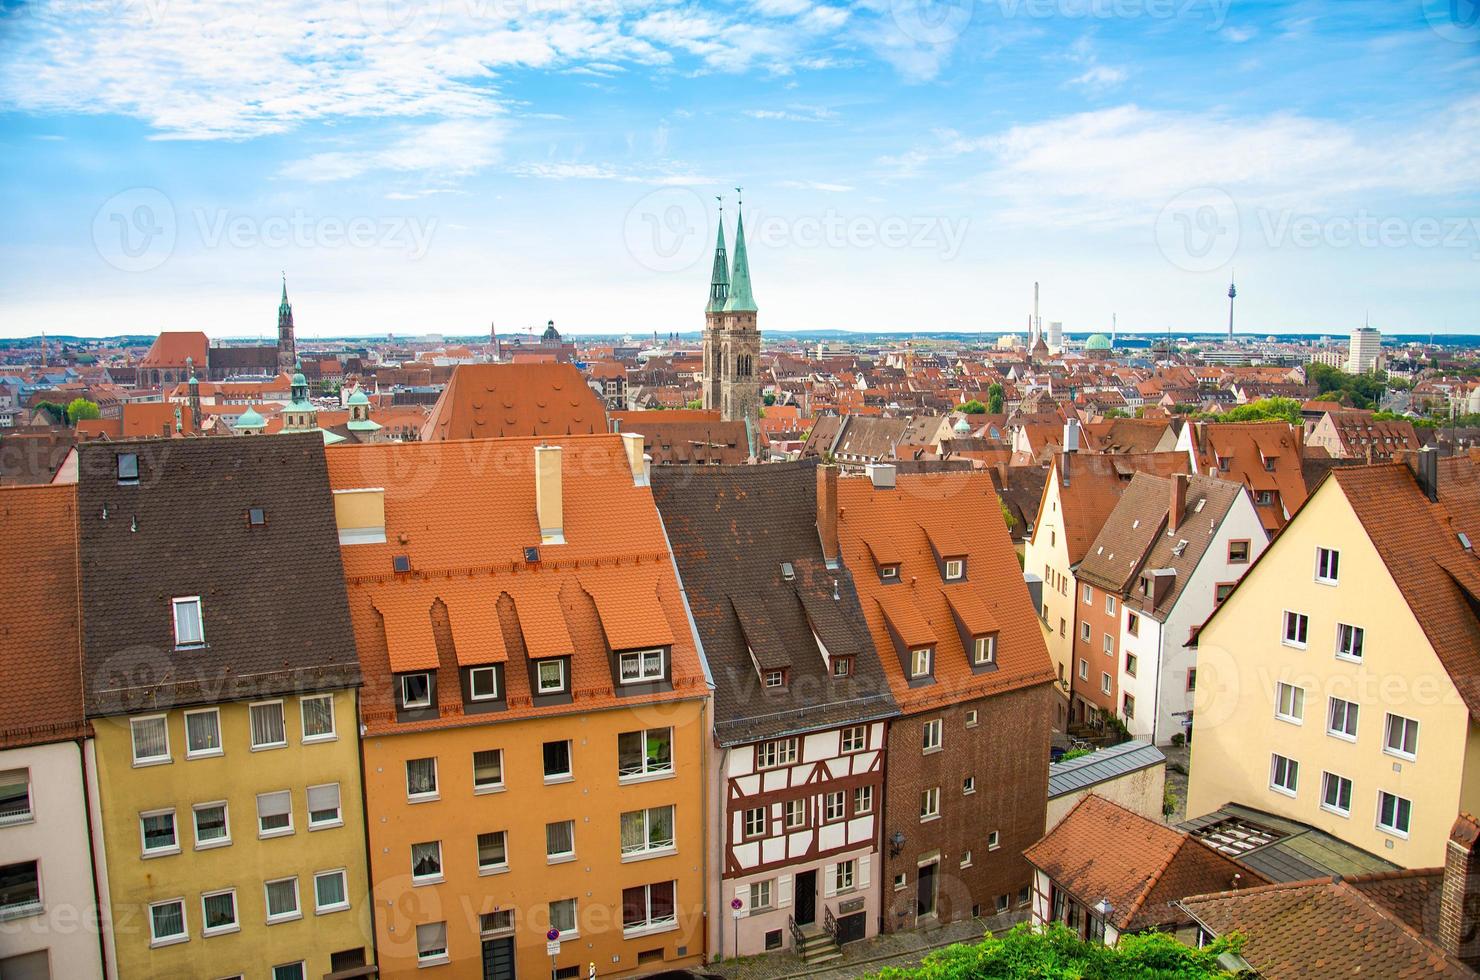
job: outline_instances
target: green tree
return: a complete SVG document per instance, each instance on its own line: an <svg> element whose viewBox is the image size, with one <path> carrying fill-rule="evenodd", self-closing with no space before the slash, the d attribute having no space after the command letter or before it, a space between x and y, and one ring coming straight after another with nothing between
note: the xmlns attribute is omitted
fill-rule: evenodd
<svg viewBox="0 0 1480 980"><path fill-rule="evenodd" d="M772 393L767 393L763 395L763 401L765 405L770 406L775 404L776 400L776 395Z"/></svg>
<svg viewBox="0 0 1480 980"><path fill-rule="evenodd" d="M37 410L45 413L52 419L52 423L58 425L62 425L66 423L66 408L58 403L47 401L39 401L35 407Z"/></svg>
<svg viewBox="0 0 1480 980"><path fill-rule="evenodd" d="M1005 394L1002 384L993 382L988 389L987 413L992 414L1003 414L1005 407Z"/></svg>
<svg viewBox="0 0 1480 980"><path fill-rule="evenodd" d="M1126 935L1113 947L1082 940L1059 923L1039 933L1023 922L1004 936L989 936L976 945L956 944L929 954L920 966L885 968L873 980L1020 980L1027 977L1042 980L1211 980L1236 976L1217 965L1218 956L1241 949L1242 939L1237 935L1221 938L1199 950L1183 944L1169 935L1158 933Z"/></svg>
<svg viewBox="0 0 1480 980"><path fill-rule="evenodd" d="M74 425L78 421L84 419L94 419L102 417L98 405L82 397L78 397L69 403L65 410L68 423Z"/></svg>
<svg viewBox="0 0 1480 980"><path fill-rule="evenodd" d="M957 410L967 414L986 414L988 410L987 406L979 400L974 399L957 406Z"/></svg>
<svg viewBox="0 0 1480 980"><path fill-rule="evenodd" d="M1318 363L1310 363L1306 369L1307 379L1315 384L1324 400L1335 400L1355 408L1372 409L1380 402L1387 385L1386 373L1377 373L1362 375L1352 375L1338 368Z"/></svg>
<svg viewBox="0 0 1480 980"><path fill-rule="evenodd" d="M1231 422L1241 422L1271 420L1285 421L1297 425L1302 424L1301 403L1293 398L1273 397L1238 406L1220 414L1216 413L1198 413L1198 419Z"/></svg>
<svg viewBox="0 0 1480 980"><path fill-rule="evenodd" d="M1016 526L1017 521L1011 510L999 494L998 496L999 507L1005 522L1010 532Z"/></svg>
<svg viewBox="0 0 1480 980"><path fill-rule="evenodd" d="M1130 417L1129 413L1123 408L1113 407L1108 409L1104 412L1102 417L1106 419L1126 418Z"/></svg>
<svg viewBox="0 0 1480 980"><path fill-rule="evenodd" d="M687 402L685 406L688 409L702 409L703 405L702 399L694 399L694 400Z"/></svg>

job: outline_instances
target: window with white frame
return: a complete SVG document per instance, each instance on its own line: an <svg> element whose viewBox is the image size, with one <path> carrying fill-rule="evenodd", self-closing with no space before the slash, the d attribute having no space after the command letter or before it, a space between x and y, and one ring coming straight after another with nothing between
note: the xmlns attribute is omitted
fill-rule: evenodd
<svg viewBox="0 0 1480 980"><path fill-rule="evenodd" d="M469 669L469 687L470 699L474 701L484 701L495 700L499 699L498 670L492 666L482 666Z"/></svg>
<svg viewBox="0 0 1480 980"><path fill-rule="evenodd" d="M29 822L33 816L31 800L29 769L16 769L0 772L0 826Z"/></svg>
<svg viewBox="0 0 1480 980"><path fill-rule="evenodd" d="M867 726L859 725L843 728L841 734L841 742L840 747L842 752L847 753L865 750L867 743Z"/></svg>
<svg viewBox="0 0 1480 980"><path fill-rule="evenodd" d="M1316 567L1315 580L1324 584L1337 584L1339 577L1339 552L1333 549L1318 547L1316 551Z"/></svg>
<svg viewBox="0 0 1480 980"><path fill-rule="evenodd" d="M310 830L341 826L343 822L341 813L340 784L334 783L309 786L306 791Z"/></svg>
<svg viewBox="0 0 1480 980"><path fill-rule="evenodd" d="M442 856L441 841L428 841L411 844L411 858L412 878L414 883L422 883L442 879Z"/></svg>
<svg viewBox="0 0 1480 980"><path fill-rule="evenodd" d="M760 769L768 769L795 763L797 759L798 743L796 738L787 738L763 742L757 747L757 764Z"/></svg>
<svg viewBox="0 0 1480 980"><path fill-rule="evenodd" d="M1112 594L1105 594L1105 612L1109 615L1114 615L1116 612L1116 597Z"/></svg>
<svg viewBox="0 0 1480 980"><path fill-rule="evenodd" d="M834 872L835 876L834 880L835 890L840 893L852 890L855 886L856 862L853 858L838 862L835 866Z"/></svg>
<svg viewBox="0 0 1480 980"><path fill-rule="evenodd" d="M666 881L627 888L622 893L623 928L626 933L660 929L676 923L675 882Z"/></svg>
<svg viewBox="0 0 1480 980"><path fill-rule="evenodd" d="M963 795L970 795L974 794L976 790L974 776L969 775L964 777L962 787Z"/></svg>
<svg viewBox="0 0 1480 980"><path fill-rule="evenodd" d="M507 831L499 831L480 833L477 840L479 873L504 870L508 868Z"/></svg>
<svg viewBox="0 0 1480 980"><path fill-rule="evenodd" d="M1309 620L1306 614L1285 610L1284 615L1284 625L1282 641L1285 645L1300 648L1305 648L1307 643Z"/></svg>
<svg viewBox="0 0 1480 980"><path fill-rule="evenodd" d="M1409 832L1412 804L1408 799L1380 790L1378 797L1377 827L1385 832L1406 838Z"/></svg>
<svg viewBox="0 0 1480 980"><path fill-rule="evenodd" d="M933 659L933 647L923 647L911 650L911 677L916 678L928 676L932 673Z"/></svg>
<svg viewBox="0 0 1480 980"><path fill-rule="evenodd" d="M1419 723L1415 720L1400 715L1389 713L1386 717L1384 751L1388 754L1412 761L1416 758Z"/></svg>
<svg viewBox="0 0 1480 980"><path fill-rule="evenodd" d="M962 852L959 864L962 869L969 868L972 866L972 851L968 849Z"/></svg>
<svg viewBox="0 0 1480 980"><path fill-rule="evenodd" d="M1112 633L1106 632L1102 638L1102 649L1107 654L1113 654L1115 651L1115 641Z"/></svg>
<svg viewBox="0 0 1480 980"><path fill-rule="evenodd" d="M785 673L781 670L771 670L764 673L763 682L765 687L770 688L779 688L784 686L785 680Z"/></svg>
<svg viewBox="0 0 1480 980"><path fill-rule="evenodd" d="M764 836L767 830L766 808L762 807L745 809L743 819L743 833L746 838L752 838Z"/></svg>
<svg viewBox="0 0 1480 980"><path fill-rule="evenodd" d="M158 946L186 941L189 937L186 929L183 899L173 899L149 904L149 919L151 946Z"/></svg>
<svg viewBox="0 0 1480 980"><path fill-rule="evenodd" d="M147 857L178 853L180 849L177 832L175 810L171 808L140 813L142 853Z"/></svg>
<svg viewBox="0 0 1480 980"><path fill-rule="evenodd" d="M291 792L287 790L258 794L256 798L259 824L259 837L283 836L293 832L291 800Z"/></svg>
<svg viewBox="0 0 1480 980"><path fill-rule="evenodd" d="M1081 680L1087 680L1088 676L1088 666L1086 660L1081 658L1079 662L1079 676Z"/></svg>
<svg viewBox="0 0 1480 980"><path fill-rule="evenodd" d="M548 861L561 861L573 859L575 855L574 838L574 820L566 820L546 823L546 852Z"/></svg>
<svg viewBox="0 0 1480 980"><path fill-rule="evenodd" d="M769 879L762 881L750 883L748 908L751 914L772 909L774 890L774 880Z"/></svg>
<svg viewBox="0 0 1480 980"><path fill-rule="evenodd" d="M315 911L320 914L347 909L350 905L347 895L347 885L345 868L314 873Z"/></svg>
<svg viewBox="0 0 1480 980"><path fill-rule="evenodd" d="M807 801L802 799L794 799L783 802L783 816L784 826L788 829L797 829L805 826L807 819Z"/></svg>
<svg viewBox="0 0 1480 980"><path fill-rule="evenodd" d="M185 731L187 738L187 758L201 758L221 755L223 750L220 730L219 709L210 708L184 712Z"/></svg>
<svg viewBox="0 0 1480 980"><path fill-rule="evenodd" d="M562 693L566 688L565 667L565 661L561 659L537 661L537 693L542 695Z"/></svg>
<svg viewBox="0 0 1480 980"><path fill-rule="evenodd" d="M986 666L995 663L996 655L997 633L973 637L973 663L978 666Z"/></svg>
<svg viewBox="0 0 1480 980"><path fill-rule="evenodd" d="M670 851L675 847L674 806L668 805L621 813L620 819L621 835L621 852L624 857Z"/></svg>
<svg viewBox="0 0 1480 980"><path fill-rule="evenodd" d="M654 728L643 730L620 733L618 737L618 748L619 778L633 778L673 773L674 769L672 750L672 728Z"/></svg>
<svg viewBox="0 0 1480 980"><path fill-rule="evenodd" d="M550 925L562 933L562 939L570 939L577 935L578 906L576 898L567 898L550 902L548 907Z"/></svg>
<svg viewBox="0 0 1480 980"><path fill-rule="evenodd" d="M923 821L936 818L940 813L940 794L938 786L926 790L921 794L920 819Z"/></svg>
<svg viewBox="0 0 1480 980"><path fill-rule="evenodd" d="M927 752L938 750L942 747L943 731L943 719L936 718L925 722L922 729L922 751Z"/></svg>
<svg viewBox="0 0 1480 980"><path fill-rule="evenodd" d="M502 749L497 749L475 751L473 755L474 785L475 792L486 792L504 787L502 767Z"/></svg>
<svg viewBox="0 0 1480 980"><path fill-rule="evenodd" d="M997 850L1000 846L1000 832L996 830L992 830L987 834L988 850Z"/></svg>
<svg viewBox="0 0 1480 980"><path fill-rule="evenodd" d="M1270 788L1291 796L1296 795L1298 786L1298 774L1299 766L1298 762L1278 754L1272 754Z"/></svg>
<svg viewBox="0 0 1480 980"><path fill-rule="evenodd" d="M1342 659L1360 662L1363 656L1364 636L1365 632L1364 628L1343 623L1339 623L1337 627L1337 635L1336 656Z"/></svg>
<svg viewBox="0 0 1480 980"><path fill-rule="evenodd" d="M961 579L964 573L964 562L959 559L950 559L944 562L944 576L947 581L955 581Z"/></svg>
<svg viewBox="0 0 1480 980"><path fill-rule="evenodd" d="M304 960L294 963L275 965L272 969L272 980L306 980L306 968Z"/></svg>
<svg viewBox="0 0 1480 980"><path fill-rule="evenodd" d="M1303 724L1304 689L1285 682L1277 682L1275 705L1275 714L1278 719L1295 724Z"/></svg>
<svg viewBox="0 0 1480 980"><path fill-rule="evenodd" d="M824 794L824 811L823 815L826 822L835 822L846 818L846 795L844 791L835 791Z"/></svg>
<svg viewBox="0 0 1480 980"><path fill-rule="evenodd" d="M621 652L618 656L619 673L619 683L626 684L661 681L664 676L664 649L653 649Z"/></svg>
<svg viewBox="0 0 1480 980"><path fill-rule="evenodd" d="M446 921L431 922L416 925L417 958L419 964L443 962L448 959Z"/></svg>
<svg viewBox="0 0 1480 980"><path fill-rule="evenodd" d="M1101 689L1103 694L1110 694L1112 689L1112 680L1110 674L1107 672L1102 672Z"/></svg>
<svg viewBox="0 0 1480 980"><path fill-rule="evenodd" d="M1322 774L1322 808L1342 816L1350 816L1352 790L1352 780L1328 771Z"/></svg>
<svg viewBox="0 0 1480 980"><path fill-rule="evenodd" d="M1091 605L1093 602L1093 587L1088 584L1084 584L1082 592L1082 597L1084 605Z"/></svg>
<svg viewBox="0 0 1480 980"><path fill-rule="evenodd" d="M405 760L406 784L407 799L411 801L435 799L438 795L437 757L428 757Z"/></svg>
<svg viewBox="0 0 1480 980"><path fill-rule="evenodd" d="M234 888L202 894L202 935L209 936L230 933L239 931L236 902L236 894Z"/></svg>
<svg viewBox="0 0 1480 980"><path fill-rule="evenodd" d="M1333 696L1328 699L1328 734L1349 741L1356 741L1358 727L1359 705Z"/></svg>
<svg viewBox="0 0 1480 980"><path fill-rule="evenodd" d="M176 648L185 648L204 645L203 625L201 601L199 596L172 598L172 603L175 643Z"/></svg>
<svg viewBox="0 0 1480 980"><path fill-rule="evenodd" d="M975 708L965 712L964 727L969 728L973 728L977 726L978 722L978 712Z"/></svg>
<svg viewBox="0 0 1480 980"><path fill-rule="evenodd" d="M431 687L431 675L427 673L412 673L400 676L400 683L402 699L402 707L406 709L419 709L431 707L432 702Z"/></svg>
<svg viewBox="0 0 1480 980"><path fill-rule="evenodd" d="M255 750L286 746L287 742L283 706L281 700L252 704L249 709L250 717L251 747Z"/></svg>
<svg viewBox="0 0 1480 980"><path fill-rule="evenodd" d="M861 786L853 789L853 814L857 816L871 813L873 809L873 786Z"/></svg>
<svg viewBox="0 0 1480 980"><path fill-rule="evenodd" d="M298 878L294 876L265 882L265 901L267 912L267 921L271 923L300 918L301 914L299 903Z"/></svg>
<svg viewBox="0 0 1480 980"><path fill-rule="evenodd" d="M1087 621L1081 622L1080 631L1082 641L1087 642L1091 641L1093 633L1092 625Z"/></svg>
<svg viewBox="0 0 1480 980"><path fill-rule="evenodd" d="M300 715L302 727L302 742L328 741L336 737L333 694L325 694L300 698Z"/></svg>
<svg viewBox="0 0 1480 980"><path fill-rule="evenodd" d="M543 776L546 781L563 781L572 778L573 768L571 743L568 739L542 743Z"/></svg>
<svg viewBox="0 0 1480 980"><path fill-rule="evenodd" d="M157 715L130 719L134 765L145 765L171 761L166 715Z"/></svg>
<svg viewBox="0 0 1480 980"><path fill-rule="evenodd" d="M230 844L228 809L226 801L197 804L193 806L194 836L196 849L200 849Z"/></svg>

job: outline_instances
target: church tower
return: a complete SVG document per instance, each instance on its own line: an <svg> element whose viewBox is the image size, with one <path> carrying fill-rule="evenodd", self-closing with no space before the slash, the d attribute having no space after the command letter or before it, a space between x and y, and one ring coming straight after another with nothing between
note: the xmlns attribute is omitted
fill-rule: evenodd
<svg viewBox="0 0 1480 980"><path fill-rule="evenodd" d="M292 310L286 292L285 274L284 273L281 299L278 316L277 365L279 372L289 372L293 370L297 361Z"/></svg>
<svg viewBox="0 0 1480 980"><path fill-rule="evenodd" d="M718 233L706 320L704 347L704 408L718 409L725 421L744 420L747 424L747 435L753 454L759 432L761 397L757 368L760 358L760 340L757 324L757 309L753 296L744 234L743 211L738 215L733 261L727 273L722 217Z"/></svg>

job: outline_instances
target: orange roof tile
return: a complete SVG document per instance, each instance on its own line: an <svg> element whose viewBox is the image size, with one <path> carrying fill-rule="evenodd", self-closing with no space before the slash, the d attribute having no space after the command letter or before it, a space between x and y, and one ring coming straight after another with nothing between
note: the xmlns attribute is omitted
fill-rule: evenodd
<svg viewBox="0 0 1480 980"><path fill-rule="evenodd" d="M612 651L618 651L672 645L673 633L663 616L657 596L657 569L643 570L614 567L608 569L583 571L579 577L583 587L595 602L604 632Z"/></svg>
<svg viewBox="0 0 1480 980"><path fill-rule="evenodd" d="M436 667L438 663L438 653L431 620L431 606L422 596L390 594L375 597L374 604L381 617L390 652L390 667L393 672L424 670Z"/></svg>
<svg viewBox="0 0 1480 980"><path fill-rule="evenodd" d="M549 363L489 364L459 364L422 429L422 441L457 439L604 433L608 428L603 405L573 364Z"/></svg>

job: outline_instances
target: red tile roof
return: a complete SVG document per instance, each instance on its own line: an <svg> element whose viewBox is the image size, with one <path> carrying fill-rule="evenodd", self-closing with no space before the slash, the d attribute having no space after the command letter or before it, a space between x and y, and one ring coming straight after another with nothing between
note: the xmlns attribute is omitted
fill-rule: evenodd
<svg viewBox="0 0 1480 980"><path fill-rule="evenodd" d="M160 333L138 365L142 368L184 368L187 358L193 359L194 368L201 375L206 374L209 341L205 333L198 331L174 331Z"/></svg>
<svg viewBox="0 0 1480 980"><path fill-rule="evenodd" d="M1054 456L1049 480L1058 480L1065 538L1070 564L1077 564L1082 560L1137 472L1146 472L1159 476L1190 472L1190 463L1186 453L1177 452L1138 454L1058 454ZM1046 482L1043 489L1046 495L1050 485Z"/></svg>
<svg viewBox="0 0 1480 980"><path fill-rule="evenodd" d="M604 406L577 369L569 363L469 364L458 365L422 429L422 441L458 439L606 433L607 421Z"/></svg>

